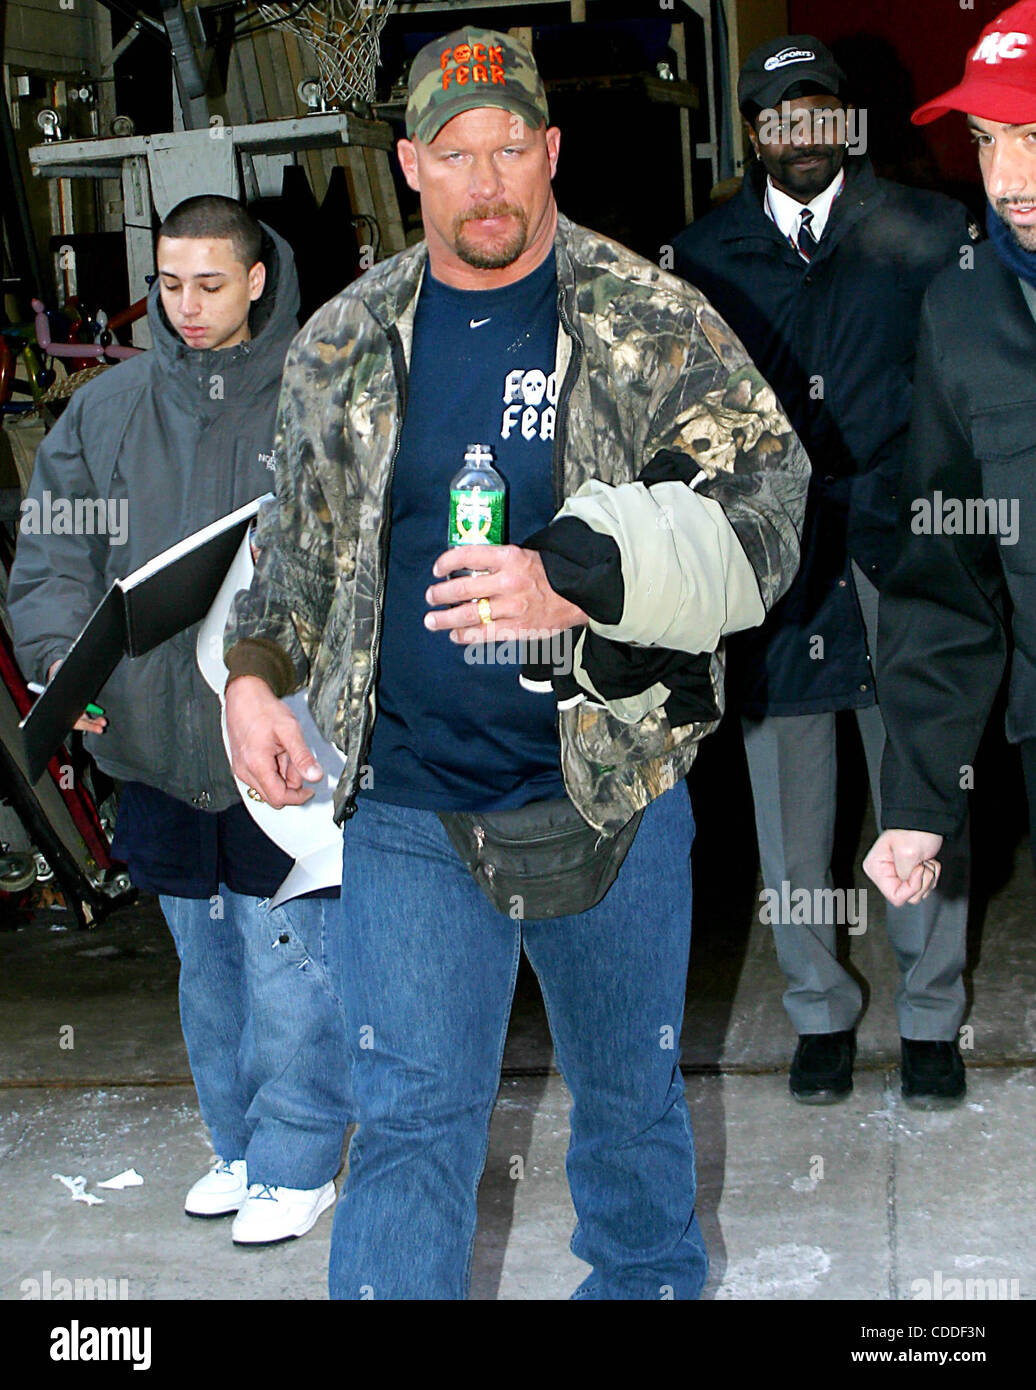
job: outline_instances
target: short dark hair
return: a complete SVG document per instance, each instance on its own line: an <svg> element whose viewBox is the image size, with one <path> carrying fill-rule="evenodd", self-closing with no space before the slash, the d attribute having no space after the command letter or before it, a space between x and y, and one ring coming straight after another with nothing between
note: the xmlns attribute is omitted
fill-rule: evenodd
<svg viewBox="0 0 1036 1390"><path fill-rule="evenodd" d="M159 228L158 237L177 238L218 238L231 240L236 258L249 270L261 257L262 229L241 203L227 196L214 194L192 196L178 204L166 217Z"/></svg>

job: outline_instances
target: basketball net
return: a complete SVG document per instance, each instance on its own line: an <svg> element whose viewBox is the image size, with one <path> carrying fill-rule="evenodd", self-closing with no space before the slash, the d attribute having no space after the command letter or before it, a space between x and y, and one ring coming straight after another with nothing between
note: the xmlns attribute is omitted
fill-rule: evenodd
<svg viewBox="0 0 1036 1390"><path fill-rule="evenodd" d="M380 35L395 0L313 0L303 9L292 16L293 5L259 3L259 8L264 17L291 32L311 48L316 56L325 101L329 104L358 100L371 103L375 95L375 72L378 64Z"/></svg>

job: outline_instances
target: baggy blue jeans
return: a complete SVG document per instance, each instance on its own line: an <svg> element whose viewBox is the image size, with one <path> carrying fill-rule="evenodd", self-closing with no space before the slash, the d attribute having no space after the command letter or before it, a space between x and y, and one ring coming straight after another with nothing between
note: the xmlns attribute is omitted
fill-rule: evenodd
<svg viewBox="0 0 1036 1390"><path fill-rule="evenodd" d="M541 984L560 1069L572 1096L567 1173L578 1222L570 1247L592 1269L573 1297L611 1299L696 1298L705 1280L708 1264L696 1214L693 1139L678 1060L690 936L690 852L693 823L687 791L681 784L647 808L638 836L610 892L597 907L571 918L520 922L495 911L464 868L434 813L365 801L346 830L337 969L352 1063L353 1111L359 1127L351 1142L348 1178L334 1218L329 1287L333 1298L456 1299L466 1297L476 1222L476 1195L485 1159L518 963L522 944Z"/></svg>
<svg viewBox="0 0 1036 1390"><path fill-rule="evenodd" d="M350 1112L347 1051L339 1001L325 970L326 934L338 928L338 899L310 898L291 900L271 912L263 900L230 892L224 885L215 901L164 896L159 898L181 961L179 988L181 1022L200 1107L216 1152L227 1161L245 1158L250 1182L304 1189L319 1188L338 1172Z"/></svg>

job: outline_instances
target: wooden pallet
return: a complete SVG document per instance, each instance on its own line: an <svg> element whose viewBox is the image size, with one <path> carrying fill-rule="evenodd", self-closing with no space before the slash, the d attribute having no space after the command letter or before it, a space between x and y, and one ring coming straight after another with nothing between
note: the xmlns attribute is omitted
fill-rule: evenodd
<svg viewBox="0 0 1036 1390"><path fill-rule="evenodd" d="M225 119L229 122L301 115L307 110L297 95L298 84L315 70L315 63L307 48L292 34L275 27L237 41L232 50L225 101ZM324 198L333 166L343 167L354 214L373 218L379 230L379 258L405 249L405 234L388 152L363 146L347 146L334 149L306 151L299 155L318 203Z"/></svg>

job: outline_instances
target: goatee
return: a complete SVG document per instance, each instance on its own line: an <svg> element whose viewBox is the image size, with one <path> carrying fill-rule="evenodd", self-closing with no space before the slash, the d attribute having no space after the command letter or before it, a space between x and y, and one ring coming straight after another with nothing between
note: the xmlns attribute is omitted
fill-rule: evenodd
<svg viewBox="0 0 1036 1390"><path fill-rule="evenodd" d="M522 253L526 247L528 218L526 211L520 206L502 203L475 206L454 220L454 248L459 258L467 264L477 269L502 269L512 264ZM514 218L517 224L512 232L500 240L476 242L465 236L465 226L468 222L506 216Z"/></svg>
<svg viewBox="0 0 1036 1390"><path fill-rule="evenodd" d="M844 161L844 147L825 147L817 146L806 151L801 149L779 161L780 169L780 184L795 196L811 200L826 189L839 172ZM820 162L813 168L799 169L795 162L805 156L817 158Z"/></svg>

